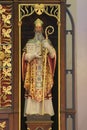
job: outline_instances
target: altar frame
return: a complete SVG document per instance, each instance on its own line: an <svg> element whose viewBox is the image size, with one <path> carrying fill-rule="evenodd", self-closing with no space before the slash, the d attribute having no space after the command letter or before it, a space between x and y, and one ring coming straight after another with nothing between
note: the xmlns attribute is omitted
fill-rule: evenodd
<svg viewBox="0 0 87 130"><path fill-rule="evenodd" d="M55 6L55 4L38 4L36 5L41 6L39 5L47 6L56 7L58 6L58 14L56 15L50 14L47 12L46 12L48 16L56 18L58 23L57 22L58 26L58 44L57 42L58 46L58 56L57 54L58 58L58 130L61 130L60 125L61 122L60 119L61 121L60 116L60 101L61 103L60 98L60 37L61 33L60 35L61 31L61 17L60 19L61 15L60 17L61 12L60 14L61 9L60 4L56 4L57 5ZM29 15L28 13L23 16L21 16L20 11L21 11L21 7L23 6L28 7L26 6L31 6L32 7L33 5L33 8L36 4L19 4L19 12L18 10L19 14L19 25L18 23L19 27L19 81L21 81L21 66L20 68L21 64L21 31L22 19L25 17L32 15L35 11L34 9ZM21 101L20 103L21 99L21 87L20 87L19 92L19 104L20 102L19 106L19 110L21 113ZM20 122L22 121L20 120L21 118L21 114L19 114L19 122ZM19 129L21 129L20 123L19 124ZM20 85L21 86L21 82L19 82L19 87Z"/></svg>

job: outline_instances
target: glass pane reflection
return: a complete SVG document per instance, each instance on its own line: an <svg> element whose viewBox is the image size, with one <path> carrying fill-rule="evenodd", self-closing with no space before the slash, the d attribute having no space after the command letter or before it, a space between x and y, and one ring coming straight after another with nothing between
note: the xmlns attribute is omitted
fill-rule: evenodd
<svg viewBox="0 0 87 130"><path fill-rule="evenodd" d="M70 114L67 119L67 123L66 124L67 130L73 130L73 119Z"/></svg>
<svg viewBox="0 0 87 130"><path fill-rule="evenodd" d="M66 76L66 108L71 109L73 107L73 103L72 100L73 102L72 97L72 74L69 70Z"/></svg>

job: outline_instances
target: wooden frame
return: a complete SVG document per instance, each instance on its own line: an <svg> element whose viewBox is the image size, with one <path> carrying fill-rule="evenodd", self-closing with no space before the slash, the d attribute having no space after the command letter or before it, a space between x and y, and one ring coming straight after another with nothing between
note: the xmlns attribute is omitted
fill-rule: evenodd
<svg viewBox="0 0 87 130"><path fill-rule="evenodd" d="M19 61L19 52L20 54L19 49L19 24L21 24L17 22L19 21L18 18L19 14L18 7L19 3L29 3L27 4L36 3L40 3L38 4L43 3L54 4L59 3L61 8L61 20L60 27L61 25L60 39L61 43L60 48L59 54L60 52L60 68L59 66L60 70L60 112L59 110L60 116L60 123L59 121L60 126L58 130L65 130L65 54L64 56L65 52L65 26L66 26L65 24L66 18L65 14L66 10L65 0L56 0L50 1L52 0L46 1L42 0L38 1L39 0L35 1L36 0L28 1L18 0L14 0L13 3L11 3L13 6L13 43L14 41L13 47L13 78L14 76L13 81L13 86L14 84L13 93L13 106L12 110L7 110L9 111L2 110L0 113L1 113L0 116L1 119L8 119L9 121L9 130L13 130L12 129L16 130L20 130L20 124L19 126L20 116L20 108L19 110L20 102L20 98L18 97L20 97L19 92L21 86L20 85L19 68L20 70L19 66L20 62ZM11 0L9 0L5 3L9 2L9 3L13 1ZM17 66L14 67L14 65L15 65ZM6 2L4 1L3 1L4 3ZM2 3L1 1L0 3ZM17 96L18 94L19 96Z"/></svg>

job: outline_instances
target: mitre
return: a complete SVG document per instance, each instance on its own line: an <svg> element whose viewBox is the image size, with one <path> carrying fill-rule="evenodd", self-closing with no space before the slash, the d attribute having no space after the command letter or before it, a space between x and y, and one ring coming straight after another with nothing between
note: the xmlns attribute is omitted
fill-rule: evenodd
<svg viewBox="0 0 87 130"><path fill-rule="evenodd" d="M43 25L43 21L38 18L39 19L36 19L35 23L34 21L35 26L42 26Z"/></svg>

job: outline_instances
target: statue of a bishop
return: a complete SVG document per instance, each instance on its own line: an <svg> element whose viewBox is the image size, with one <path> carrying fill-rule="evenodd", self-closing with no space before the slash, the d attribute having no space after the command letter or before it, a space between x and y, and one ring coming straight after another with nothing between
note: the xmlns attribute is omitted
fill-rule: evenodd
<svg viewBox="0 0 87 130"><path fill-rule="evenodd" d="M24 115L27 116L35 114L35 115L39 114L40 115L48 114L51 116L55 115L54 114L54 111L52 103L52 95L51 90L52 92L54 74L55 70L56 60L56 52L54 48L51 43L51 41L43 36L43 22L42 20L38 18L34 23L35 25L35 35L33 39L29 39L26 44L24 48L24 50L22 56L22 77L24 82L25 94L25 108Z"/></svg>

